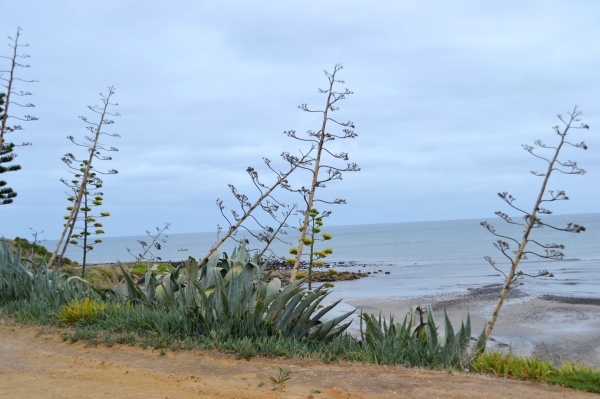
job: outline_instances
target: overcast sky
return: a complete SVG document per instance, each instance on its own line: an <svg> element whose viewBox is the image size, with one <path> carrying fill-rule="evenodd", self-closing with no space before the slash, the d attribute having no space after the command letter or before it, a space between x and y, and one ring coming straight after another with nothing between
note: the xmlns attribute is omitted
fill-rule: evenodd
<svg viewBox="0 0 600 399"><path fill-rule="evenodd" d="M30 113L40 120L22 124L25 130L8 136L8 140L34 144L17 150L21 171L2 174L2 179L19 194L13 204L0 207L0 235L29 237L29 228L46 231L42 238L58 239L67 210L66 187L58 180L71 177L61 158L68 151L82 158L86 152L65 138L71 134L80 141L87 132L78 115L94 116L85 107L100 103L99 93L114 84L120 117L105 131L120 134L121 138L104 138L104 144L118 148L111 161L95 162L99 170L117 169L119 174L104 177L104 203L98 210L112 213L104 222L106 236L142 235L147 230L171 222L170 233L214 231L217 224L225 225L214 202L221 197L228 211L237 207L227 184L231 183L255 199L246 167L255 167L267 183L274 179L261 162L266 156L280 169L286 168L278 154L306 150L306 145L286 137L282 132L292 129L300 133L321 128L317 118L296 108L303 103L321 110L326 98L317 91L328 83L323 73L341 62L339 89L353 90L335 117L355 122L357 138L335 143L332 149L345 151L363 169L329 185L318 194L323 199L346 198L347 205L323 207L333 211L328 225L343 225L476 218L491 219L495 210L509 211L495 193L508 190L526 210L532 207L541 180L528 172L543 169L545 164L522 150L521 145L539 139L551 144L558 139L551 128L559 123L556 114L566 115L577 103L590 130L573 130L572 142L587 141L589 151L567 148L562 159L576 160L588 173L584 176L554 176L549 188L566 190L572 200L551 207L557 213L600 213L600 153L598 96L600 89L600 2L588 1L290 1L52 1L22 0L1 5L0 35L13 37L18 26L23 28L21 40L31 68L18 70L18 78L40 80L30 84L19 82L16 89L31 91L35 109L11 109L18 116ZM309 186L309 174L297 174L294 181ZM286 203L302 200L279 194ZM10 55L10 48L3 44L0 55Z"/></svg>

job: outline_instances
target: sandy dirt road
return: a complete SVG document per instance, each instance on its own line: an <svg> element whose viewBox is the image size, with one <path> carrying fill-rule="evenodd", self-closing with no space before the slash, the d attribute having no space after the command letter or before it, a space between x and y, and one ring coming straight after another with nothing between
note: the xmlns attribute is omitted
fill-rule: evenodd
<svg viewBox="0 0 600 399"><path fill-rule="evenodd" d="M61 331L44 327L25 327L3 324L0 328L0 398L143 398L147 399L226 398L349 398L593 398L598 395L547 385L522 382L471 374L451 375L447 373L404 368L342 363L328 364L312 360L258 359L236 360L231 356L213 352L189 351L160 353L156 351L115 344L111 349L105 346L88 346L84 343L71 344L62 340ZM279 390L272 392L273 384L268 378L277 374L279 367L292 371L291 380L279 386Z"/></svg>

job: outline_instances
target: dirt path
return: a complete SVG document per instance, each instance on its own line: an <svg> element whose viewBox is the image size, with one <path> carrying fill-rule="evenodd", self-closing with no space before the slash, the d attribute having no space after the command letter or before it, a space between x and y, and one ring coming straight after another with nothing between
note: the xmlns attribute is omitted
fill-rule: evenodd
<svg viewBox="0 0 600 399"><path fill-rule="evenodd" d="M82 343L72 344L63 342L58 330L44 330L40 328L0 325L0 398L203 398L392 398L591 398L597 395L546 385L512 381L480 375L451 375L447 373L359 364L326 364L311 360L235 360L230 356L212 352L168 352L165 356L156 351L115 344L112 348L103 346L89 347ZM292 371L291 380L279 386L279 391L271 391L273 385L268 377L277 375L279 367Z"/></svg>

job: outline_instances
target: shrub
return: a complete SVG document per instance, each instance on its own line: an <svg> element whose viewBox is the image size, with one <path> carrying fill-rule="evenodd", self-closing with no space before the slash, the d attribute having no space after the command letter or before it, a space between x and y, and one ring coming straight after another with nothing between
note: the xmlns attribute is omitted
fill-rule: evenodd
<svg viewBox="0 0 600 399"><path fill-rule="evenodd" d="M70 303L59 309L58 316L59 320L66 322L70 324L87 322L96 320L102 310L106 308L105 304L89 298L85 298L81 301L75 299Z"/></svg>

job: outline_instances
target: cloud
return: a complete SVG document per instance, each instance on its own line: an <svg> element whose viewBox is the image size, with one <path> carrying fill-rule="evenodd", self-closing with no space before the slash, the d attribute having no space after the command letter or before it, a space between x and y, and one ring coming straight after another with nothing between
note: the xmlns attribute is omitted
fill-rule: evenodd
<svg viewBox="0 0 600 399"><path fill-rule="evenodd" d="M171 233L211 231L223 220L213 202L224 198L228 211L236 204L227 187L229 182L250 195L254 189L245 171L248 166L256 167L267 180L270 176L262 165L262 156L285 168L278 155L283 151L297 152L307 147L284 136L284 130L319 130L318 115L304 113L296 107L303 102L318 110L325 101L316 89L327 83L321 71L342 62L341 87L354 91L334 116L355 122L358 139L332 143L334 151L346 151L363 171L349 174L320 193L325 198L347 198L348 205L336 207L329 224L352 224L483 217L501 208L495 193L508 190L525 204L532 202L539 183L528 171L543 168L543 162L528 155L520 146L540 138L549 143L556 138L551 127L559 123L556 114L565 114L578 103L592 131L573 131L573 141L585 140L591 148L587 152L568 149L563 156L578 161L588 172L588 176L555 176L551 184L572 194L570 203L557 205L561 213L600 212L596 199L600 191L593 183L600 172L599 140L593 129L600 123L597 104L599 51L596 2L465 2L309 1L284 3L229 1L182 2L108 1L98 4L70 1L43 3L25 0L4 7L0 20L7 36L21 24L32 68L18 72L41 82L24 87L33 93L34 113L41 120L24 125L26 130L13 136L15 141L32 141L35 145L17 150L23 170L2 176L19 194L14 204L0 208L0 233L8 237L28 234L28 227L46 231L47 239L59 236L67 194L58 179L69 175L59 158L69 151L84 157L85 152L64 138L70 134L79 139L87 132L76 116L89 114L85 106L95 104L108 85L117 86L115 110L122 114L109 129L122 137L105 139L106 144L120 148L111 161L99 163L98 168L117 169L120 174L104 178L105 208L114 216L104 223L107 236L137 235L167 221L172 223ZM298 173L293 182L308 185L308 175ZM302 200L280 193L286 203Z"/></svg>

